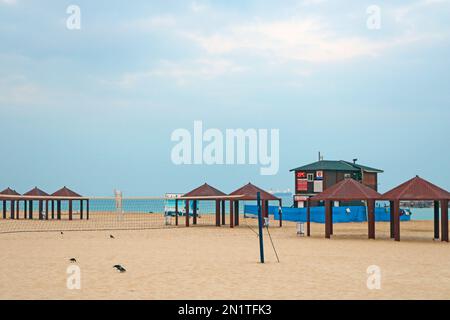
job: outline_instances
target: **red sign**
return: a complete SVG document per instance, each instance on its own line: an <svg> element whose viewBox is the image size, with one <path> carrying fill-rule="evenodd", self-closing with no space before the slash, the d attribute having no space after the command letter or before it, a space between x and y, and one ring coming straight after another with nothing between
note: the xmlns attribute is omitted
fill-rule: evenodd
<svg viewBox="0 0 450 320"><path fill-rule="evenodd" d="M308 189L308 184L307 180L302 180L298 179L297 182L297 191L307 191Z"/></svg>
<svg viewBox="0 0 450 320"><path fill-rule="evenodd" d="M307 176L306 177L306 172L297 172L297 178L301 179L302 178L306 178Z"/></svg>

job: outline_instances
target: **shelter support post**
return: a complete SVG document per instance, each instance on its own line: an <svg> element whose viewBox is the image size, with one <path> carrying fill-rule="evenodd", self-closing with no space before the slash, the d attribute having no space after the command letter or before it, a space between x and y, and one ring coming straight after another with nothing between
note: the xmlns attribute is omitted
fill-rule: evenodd
<svg viewBox="0 0 450 320"><path fill-rule="evenodd" d="M224 200L222 200L222 225L226 225L226 201Z"/></svg>
<svg viewBox="0 0 450 320"><path fill-rule="evenodd" d="M178 218L178 199L175 199L175 224L177 227L179 223Z"/></svg>
<svg viewBox="0 0 450 320"><path fill-rule="evenodd" d="M45 202L45 209L46 207L45 212L46 213L45 218L47 220L49 220L49 202L47 199Z"/></svg>
<svg viewBox="0 0 450 320"><path fill-rule="evenodd" d="M401 201L397 200L395 201L394 202L394 233L395 241L400 241L400 202Z"/></svg>
<svg viewBox="0 0 450 320"><path fill-rule="evenodd" d="M331 201L325 201L325 237L329 239L331 238L331 230L330 226L331 220L331 209L332 211L331 205Z"/></svg>
<svg viewBox="0 0 450 320"><path fill-rule="evenodd" d="M194 200L193 203L193 225L197 225L197 200Z"/></svg>
<svg viewBox="0 0 450 320"><path fill-rule="evenodd" d="M369 200L367 201L368 215L368 238L371 239L375 239L375 200Z"/></svg>
<svg viewBox="0 0 450 320"><path fill-rule="evenodd" d="M235 207L234 209L235 219L235 226L239 226L239 201L235 201L234 203Z"/></svg>
<svg viewBox="0 0 450 320"><path fill-rule="evenodd" d="M60 220L61 220L61 200L57 200L57 219Z"/></svg>
<svg viewBox="0 0 450 320"><path fill-rule="evenodd" d="M15 201L11 201L10 206L10 218L13 219L15 218Z"/></svg>
<svg viewBox="0 0 450 320"><path fill-rule="evenodd" d="M221 211L220 213L221 202L220 200L216 200L216 226L219 227L220 227L220 217Z"/></svg>
<svg viewBox="0 0 450 320"><path fill-rule="evenodd" d="M3 205L2 207L3 211L3 219L6 219L6 202L4 199L2 203Z"/></svg>
<svg viewBox="0 0 450 320"><path fill-rule="evenodd" d="M394 212L395 210L394 205L394 201L390 201L390 238L393 239L395 235L394 224Z"/></svg>
<svg viewBox="0 0 450 320"><path fill-rule="evenodd" d="M311 204L309 200L307 202L307 236L310 237L311 235L311 210L310 206Z"/></svg>
<svg viewBox="0 0 450 320"><path fill-rule="evenodd" d="M91 200L87 199L86 210L86 219L89 220L90 216L90 201Z"/></svg>
<svg viewBox="0 0 450 320"><path fill-rule="evenodd" d="M84 209L83 204L83 200L80 200L80 220L83 220L84 216L84 211L83 213Z"/></svg>
<svg viewBox="0 0 450 320"><path fill-rule="evenodd" d="M329 221L330 235L333 235L333 214L334 202L331 202L330 216Z"/></svg>
<svg viewBox="0 0 450 320"><path fill-rule="evenodd" d="M55 214L55 212L54 208L55 210L55 203L53 199L51 202L51 209L52 207L51 212L52 216L51 217L53 221L55 217L54 212Z"/></svg>
<svg viewBox="0 0 450 320"><path fill-rule="evenodd" d="M441 203L441 231L442 235L441 240L445 242L449 242L448 225L448 208L449 200L442 200Z"/></svg>
<svg viewBox="0 0 450 320"><path fill-rule="evenodd" d="M29 219L32 220L33 218L33 208L34 210L33 206L33 202L31 199L29 202Z"/></svg>
<svg viewBox="0 0 450 320"><path fill-rule="evenodd" d="M16 203L16 219L19 220L20 218L20 201L19 199Z"/></svg>
<svg viewBox="0 0 450 320"><path fill-rule="evenodd" d="M43 204L42 200L39 200L38 203L38 211L39 209L38 214L39 220L42 220L43 218Z"/></svg>
<svg viewBox="0 0 450 320"><path fill-rule="evenodd" d="M281 228L283 226L282 211L282 201L280 198L279 203L280 210L279 213L279 227Z"/></svg>
<svg viewBox="0 0 450 320"><path fill-rule="evenodd" d="M186 218L185 223L186 227L189 227L189 221L190 223L189 218L190 220L189 213L189 200L185 200L185 220Z"/></svg>
<svg viewBox="0 0 450 320"><path fill-rule="evenodd" d="M439 223L440 225L439 210L439 201L434 201L434 240L438 240L440 237L440 228Z"/></svg>
<svg viewBox="0 0 450 320"><path fill-rule="evenodd" d="M73 204L72 200L69 200L69 220L73 220Z"/></svg>
<svg viewBox="0 0 450 320"><path fill-rule="evenodd" d="M234 201L230 200L230 228L234 228Z"/></svg>
<svg viewBox="0 0 450 320"><path fill-rule="evenodd" d="M28 217L28 203L25 199L24 204L24 219L27 219Z"/></svg>

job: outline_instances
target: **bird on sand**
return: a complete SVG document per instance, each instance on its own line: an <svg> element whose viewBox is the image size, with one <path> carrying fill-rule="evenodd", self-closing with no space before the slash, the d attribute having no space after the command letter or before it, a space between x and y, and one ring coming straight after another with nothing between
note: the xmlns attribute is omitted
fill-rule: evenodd
<svg viewBox="0 0 450 320"><path fill-rule="evenodd" d="M76 263L78 261L74 258L70 258L72 259L68 260L72 263Z"/></svg>
<svg viewBox="0 0 450 320"><path fill-rule="evenodd" d="M114 239L116 238L112 235L110 235L111 240L112 239Z"/></svg>
<svg viewBox="0 0 450 320"><path fill-rule="evenodd" d="M112 267L115 268L118 272L122 273L126 272L126 270L123 266L119 265L116 265Z"/></svg>

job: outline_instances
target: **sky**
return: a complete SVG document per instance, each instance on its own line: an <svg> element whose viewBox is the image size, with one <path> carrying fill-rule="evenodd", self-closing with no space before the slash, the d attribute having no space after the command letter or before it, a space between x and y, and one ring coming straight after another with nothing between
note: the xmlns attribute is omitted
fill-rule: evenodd
<svg viewBox="0 0 450 320"><path fill-rule="evenodd" d="M450 38L450 0L376 1L287 0L283 1L73 1L0 0L0 119L1 153L0 188L12 187L22 194L37 185L50 193L65 185L84 195L101 196L112 195L114 189L122 190L125 196L160 196L168 192L186 192L206 182L228 193L250 181L266 189L294 189L294 178L290 169L316 161L319 150L329 160L351 160L358 157L360 163L385 170L379 179L379 190L385 191L417 175L450 190ZM279 172L275 175L263 176L258 165L176 165L171 161L172 131L182 128L192 131L196 120L202 121L205 128L230 129L279 129ZM72 5L80 7L80 29L67 29L67 8ZM366 10L373 5L380 9L380 29L368 28L367 22L373 12Z"/></svg>

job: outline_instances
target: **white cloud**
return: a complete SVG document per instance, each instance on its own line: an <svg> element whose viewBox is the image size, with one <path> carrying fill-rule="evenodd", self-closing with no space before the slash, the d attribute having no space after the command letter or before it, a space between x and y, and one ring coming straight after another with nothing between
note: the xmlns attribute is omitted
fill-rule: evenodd
<svg viewBox="0 0 450 320"><path fill-rule="evenodd" d="M223 32L210 35L184 32L184 35L197 43L209 54L225 54L238 52L246 54L264 56L284 60L293 60L311 62L327 62L343 60L364 56L377 56L386 48L416 41L417 37L411 35L395 38L384 39L378 41L356 36L340 36L328 25L321 20L322 19L296 19L265 22L259 21L230 27Z"/></svg>
<svg viewBox="0 0 450 320"><path fill-rule="evenodd" d="M138 19L130 22L127 22L122 26L126 29L136 30L141 31L152 31L157 29L166 28L172 28L176 26L177 22L175 18L171 15L162 15L158 16L154 16L149 18Z"/></svg>
<svg viewBox="0 0 450 320"><path fill-rule="evenodd" d="M2 4L10 5L14 5L18 2L15 0L0 0L1 5Z"/></svg>
<svg viewBox="0 0 450 320"><path fill-rule="evenodd" d="M222 59L195 59L197 60L175 62L162 60L157 67L145 72L134 72L124 74L120 80L116 84L123 88L131 88L153 79L162 78L172 79L179 85L185 85L195 80L210 80L221 76L243 72L245 69L237 65L230 61Z"/></svg>

